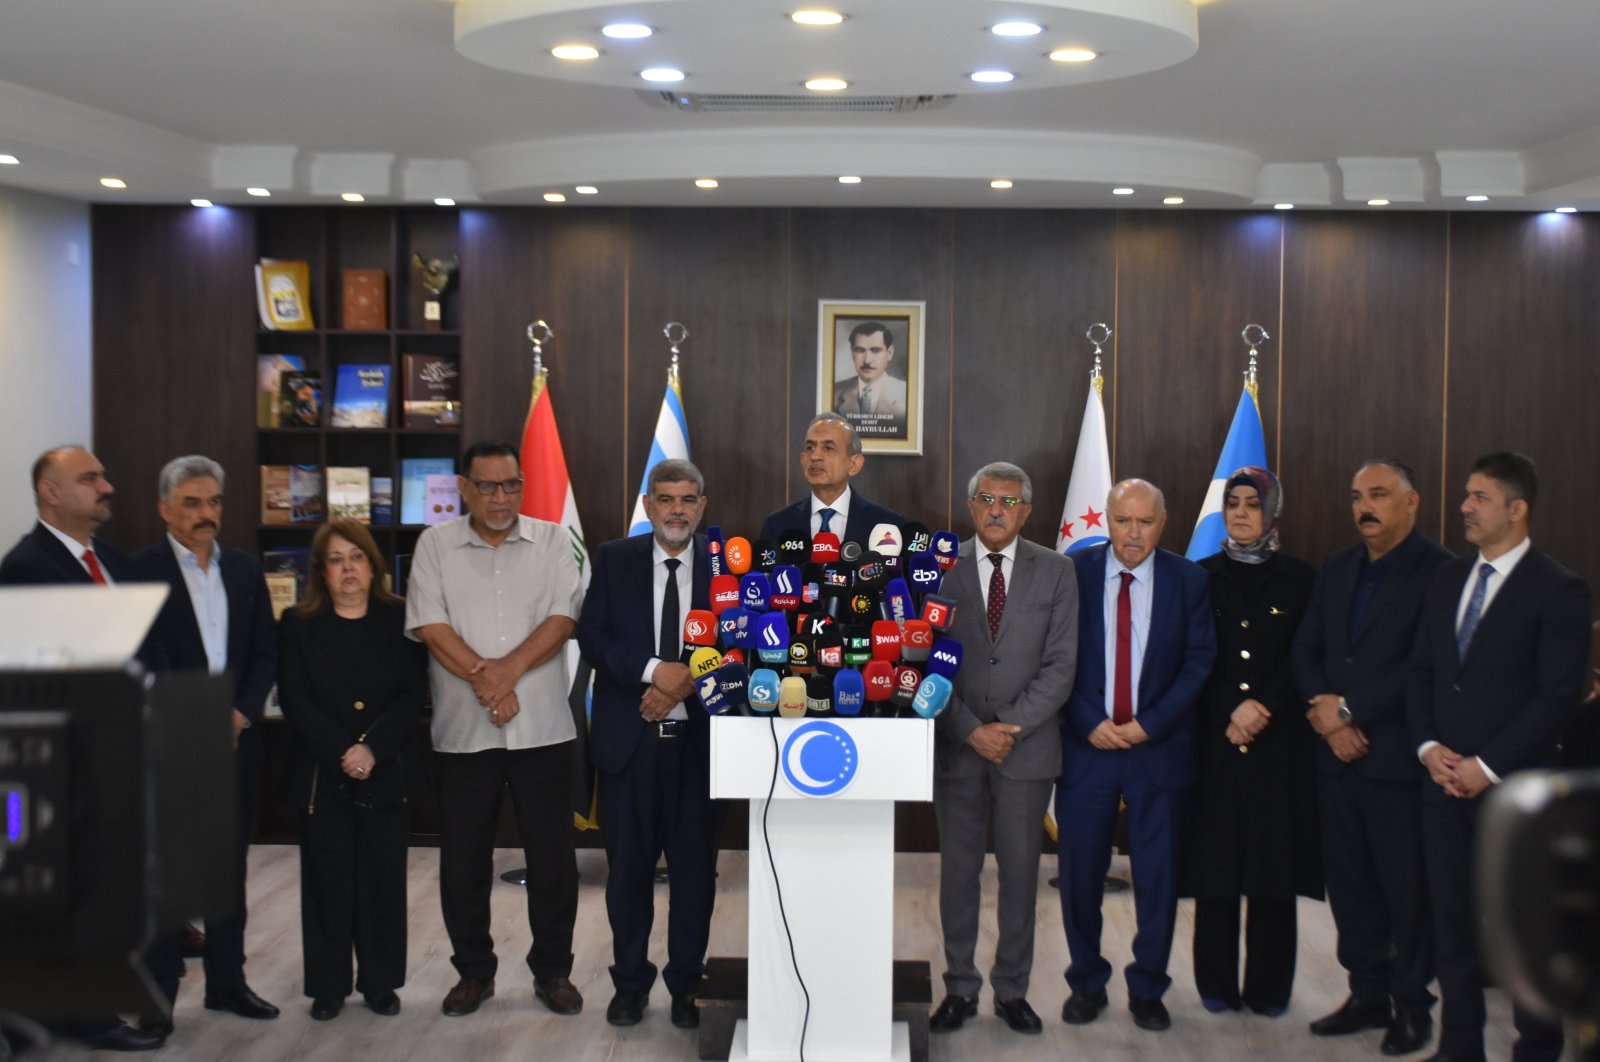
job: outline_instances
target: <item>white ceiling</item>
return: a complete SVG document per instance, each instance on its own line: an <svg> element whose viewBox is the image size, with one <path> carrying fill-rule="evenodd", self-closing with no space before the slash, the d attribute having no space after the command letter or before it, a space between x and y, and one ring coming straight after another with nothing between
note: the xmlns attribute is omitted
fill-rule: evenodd
<svg viewBox="0 0 1600 1062"><path fill-rule="evenodd" d="M272 187L275 202L335 202L340 191L365 191L370 201L538 203L547 191L584 204L754 205L1157 206L1164 195L1183 195L1186 209L1275 203L1348 208L1382 195L1399 208L1507 209L1600 208L1600 4L1592 0L1213 0L1194 6L1191 41L1157 26L1190 0L842 0L843 26L805 31L787 22L782 0L461 0L463 51L491 51L529 74L486 66L457 50L456 4L433 0L5 0L0 10L0 151L22 161L0 169L0 182L90 201L244 202L246 184ZM648 103L634 72L658 61L689 70L680 90L801 94L795 70L850 78L853 92L958 92L943 108L896 114L701 114ZM1067 72L1041 55L1075 33L1106 51L1096 73ZM544 53L546 35L589 40L604 50L585 68L563 67ZM594 31L621 16L658 27L650 42L609 42ZM1012 15L1046 25L1039 38L999 42L984 27ZM972 86L963 74L998 60L1019 73L1009 86ZM125 178L126 192L97 187L104 174ZM735 7L742 21L718 30L717 15ZM694 189L694 177L719 178L716 191ZM987 187L996 176L1017 182L1005 193ZM1111 185L1134 186L1134 196L1112 198ZM578 183L599 186L598 196L575 196ZM1481 205L1461 201L1473 191L1492 196Z"/></svg>

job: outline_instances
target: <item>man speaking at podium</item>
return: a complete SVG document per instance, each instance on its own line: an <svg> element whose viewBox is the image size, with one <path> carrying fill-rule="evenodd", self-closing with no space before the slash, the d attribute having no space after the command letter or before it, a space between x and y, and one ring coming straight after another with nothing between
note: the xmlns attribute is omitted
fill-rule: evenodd
<svg viewBox="0 0 1600 1062"><path fill-rule="evenodd" d="M838 535L841 542L855 542L864 546L871 529L880 522L903 526L903 517L854 493L848 481L862 470L865 461L860 440L849 421L837 413L823 412L811 420L804 439L801 456L802 472L813 494L767 516L759 537L775 541L787 530L798 529L811 538L824 531Z"/></svg>

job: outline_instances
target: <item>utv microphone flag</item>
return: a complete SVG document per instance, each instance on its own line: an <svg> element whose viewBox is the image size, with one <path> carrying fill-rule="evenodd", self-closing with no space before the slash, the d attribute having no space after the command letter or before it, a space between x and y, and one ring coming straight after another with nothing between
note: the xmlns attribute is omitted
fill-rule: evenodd
<svg viewBox="0 0 1600 1062"><path fill-rule="evenodd" d="M683 406L678 364L675 357L668 370L668 379L651 446L630 522L629 536L651 531L651 525L642 504L648 487L650 472L660 461L670 459L688 460L690 456L686 419Z"/></svg>
<svg viewBox="0 0 1600 1062"><path fill-rule="evenodd" d="M1092 370L1081 427L1058 532L1057 552L1069 553L1107 541L1106 501L1112 486L1111 470L1102 395L1103 378L1098 369Z"/></svg>
<svg viewBox="0 0 1600 1062"><path fill-rule="evenodd" d="M1219 551L1226 534L1222 511L1224 490L1227 478L1233 471L1245 466L1269 467L1261 418L1255 395L1255 382L1247 377L1227 436L1223 446L1185 555L1188 559L1196 561Z"/></svg>

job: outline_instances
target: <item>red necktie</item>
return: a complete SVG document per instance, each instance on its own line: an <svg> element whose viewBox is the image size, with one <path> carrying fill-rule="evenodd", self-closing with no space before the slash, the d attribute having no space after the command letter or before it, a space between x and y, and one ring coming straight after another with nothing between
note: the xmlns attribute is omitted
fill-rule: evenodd
<svg viewBox="0 0 1600 1062"><path fill-rule="evenodd" d="M993 564L993 571L989 582L987 602L987 614L991 638L997 637L1003 615L1006 598L1006 589L1002 566L1003 554L997 553L989 553L988 558Z"/></svg>
<svg viewBox="0 0 1600 1062"><path fill-rule="evenodd" d="M1130 586L1134 578L1133 574L1124 570L1121 574L1121 585L1118 598L1114 696L1112 722L1120 726L1133 720L1133 698L1131 677L1132 626Z"/></svg>
<svg viewBox="0 0 1600 1062"><path fill-rule="evenodd" d="M84 553L83 558L93 582L98 585L108 585L107 580L92 549L86 549Z"/></svg>

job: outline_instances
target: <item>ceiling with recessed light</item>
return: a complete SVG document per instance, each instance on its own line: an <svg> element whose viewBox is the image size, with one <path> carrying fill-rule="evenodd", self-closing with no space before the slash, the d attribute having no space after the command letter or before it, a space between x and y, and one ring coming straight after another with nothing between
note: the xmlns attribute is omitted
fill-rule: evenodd
<svg viewBox="0 0 1600 1062"><path fill-rule="evenodd" d="M803 4L753 0L338 0L143 0L8 0L0 25L0 183L96 202L250 202L246 187L270 190L270 202L433 202L575 205L886 205L1140 207L1179 209L1286 205L1359 210L1380 199L1391 209L1600 209L1600 5L1590 0L1548 0L1533 10L1492 0L1035 0L1031 2L888 0ZM841 13L836 25L803 25L790 17L804 7ZM1063 48L1092 53L1087 62L1052 61ZM644 70L679 71L681 81L645 81ZM814 79L843 81L827 92L806 89Z"/></svg>

